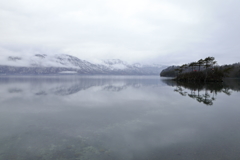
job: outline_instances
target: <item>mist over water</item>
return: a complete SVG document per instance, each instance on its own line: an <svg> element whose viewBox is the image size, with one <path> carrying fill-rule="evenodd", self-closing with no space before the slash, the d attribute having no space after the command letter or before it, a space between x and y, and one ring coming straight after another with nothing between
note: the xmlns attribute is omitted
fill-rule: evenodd
<svg viewBox="0 0 240 160"><path fill-rule="evenodd" d="M217 85L181 84L154 76L39 76L35 77L25 76L1 76L0 81L0 160L46 160L73 160L78 159L85 160L126 160L167 159L190 160L236 159L240 158L240 130L239 125L240 119L239 96L239 80L227 81Z"/></svg>

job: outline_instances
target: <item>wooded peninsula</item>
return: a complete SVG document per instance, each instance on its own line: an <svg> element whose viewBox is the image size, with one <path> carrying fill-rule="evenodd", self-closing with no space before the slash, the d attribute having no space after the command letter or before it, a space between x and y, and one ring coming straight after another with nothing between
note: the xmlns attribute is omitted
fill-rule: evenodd
<svg viewBox="0 0 240 160"><path fill-rule="evenodd" d="M217 61L216 62L214 57L206 57L205 59L201 59L195 62L193 62L179 66L171 66L163 70L160 74L160 76L165 77L175 77L174 80L178 81L182 81L189 82L187 81L206 82L222 82L224 78L228 77L235 78L240 78L240 63L236 63L231 65L226 65L218 66Z"/></svg>

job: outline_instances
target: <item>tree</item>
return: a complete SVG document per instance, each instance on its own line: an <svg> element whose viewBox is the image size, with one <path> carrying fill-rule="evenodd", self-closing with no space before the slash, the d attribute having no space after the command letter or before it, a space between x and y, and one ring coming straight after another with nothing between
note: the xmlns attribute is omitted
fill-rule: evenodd
<svg viewBox="0 0 240 160"><path fill-rule="evenodd" d="M213 60L216 58L212 57L208 57L204 59L203 62L205 66L206 71L209 67L214 65L215 63L216 65L216 61Z"/></svg>
<svg viewBox="0 0 240 160"><path fill-rule="evenodd" d="M181 66L179 67L183 70L186 69L188 65L186 64L184 64Z"/></svg>
<svg viewBox="0 0 240 160"><path fill-rule="evenodd" d="M193 62L189 64L189 67L193 68L192 69L192 73L194 68L197 64L196 62Z"/></svg>
<svg viewBox="0 0 240 160"><path fill-rule="evenodd" d="M208 68L214 65L215 63L216 65L216 61L213 61L216 59L213 57L208 57L203 60L205 68L205 81L204 79L205 83L207 79Z"/></svg>
<svg viewBox="0 0 240 160"><path fill-rule="evenodd" d="M204 61L205 60L200 59L199 61L198 59L197 65L199 68L198 72L199 70L200 72L200 67L203 65Z"/></svg>

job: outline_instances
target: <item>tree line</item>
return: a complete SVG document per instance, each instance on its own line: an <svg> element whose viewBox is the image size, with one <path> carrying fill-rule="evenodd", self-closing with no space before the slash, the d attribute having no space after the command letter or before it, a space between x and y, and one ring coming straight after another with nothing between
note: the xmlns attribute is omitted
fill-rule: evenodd
<svg viewBox="0 0 240 160"><path fill-rule="evenodd" d="M160 76L167 77L176 77L175 80L184 81L205 81L203 82L212 81L222 81L223 78L228 77L233 77L240 78L240 63L236 63L231 65L225 65L219 66L216 61L214 57L206 57L205 59L201 59L195 62L193 62L179 66L172 66L165 69L160 73Z"/></svg>

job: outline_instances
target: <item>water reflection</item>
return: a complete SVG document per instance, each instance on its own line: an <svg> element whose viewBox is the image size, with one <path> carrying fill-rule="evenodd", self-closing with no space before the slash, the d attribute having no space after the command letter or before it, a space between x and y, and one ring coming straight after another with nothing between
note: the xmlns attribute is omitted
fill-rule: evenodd
<svg viewBox="0 0 240 160"><path fill-rule="evenodd" d="M88 90L93 87L101 87L102 90L117 92L127 89L129 87L140 88L144 82L144 85L156 85L154 80L150 80L143 77L139 79L140 78L134 77L129 77L126 79L124 79L124 76L120 77L104 77L98 76L70 77L47 76L45 77L0 77L0 86L3 88L9 87L6 90L10 93L17 94L15 93L21 94L24 92L28 92L29 94L33 94L38 96L47 95L58 95L63 96L75 94L81 91ZM10 84L12 85L7 85Z"/></svg>
<svg viewBox="0 0 240 160"><path fill-rule="evenodd" d="M136 94L134 90L143 87L158 87L159 83L157 78L133 77L116 77L86 76L66 77L62 76L30 77L26 76L20 77L9 76L11 77L0 77L0 112L0 159L9 160L30 160L34 159L39 160L74 160L79 159L104 160L123 159L123 155L117 152L117 147L110 147L110 143L106 143L105 140L110 138L110 133L122 128L125 128L132 124L140 122L135 118L142 114L146 111L141 104L129 102L137 100L144 96L140 93ZM139 107L136 113L131 113Z"/></svg>
<svg viewBox="0 0 240 160"><path fill-rule="evenodd" d="M199 95L205 94L205 86L190 89L182 85L177 85L170 81L160 81L159 77L101 76L77 76L68 77L62 76L16 77L11 76L7 77L0 77L0 160L79 160L157 160L161 159L168 160L176 159L181 160L208 160L225 158L226 159L239 159L240 139L239 116L240 112L239 103L239 93L235 92L239 89L235 83L229 82L228 87L224 87L212 95L211 90L206 90L209 95L206 99L216 98L213 105L218 107L192 107L202 105L196 102L199 90ZM223 93L224 89L229 89L231 96ZM174 89L182 95L173 94Z"/></svg>
<svg viewBox="0 0 240 160"><path fill-rule="evenodd" d="M217 94L223 93L229 96L232 94L230 93L237 91L237 92L240 91L240 80L238 79L227 79L223 82L219 83L203 83L185 82L173 81L169 79L168 80L164 79L166 80L161 80L166 84L175 88L174 91L175 92L179 93L181 96L185 96L193 99L200 103L202 103L206 105L213 105L213 103L217 98Z"/></svg>

